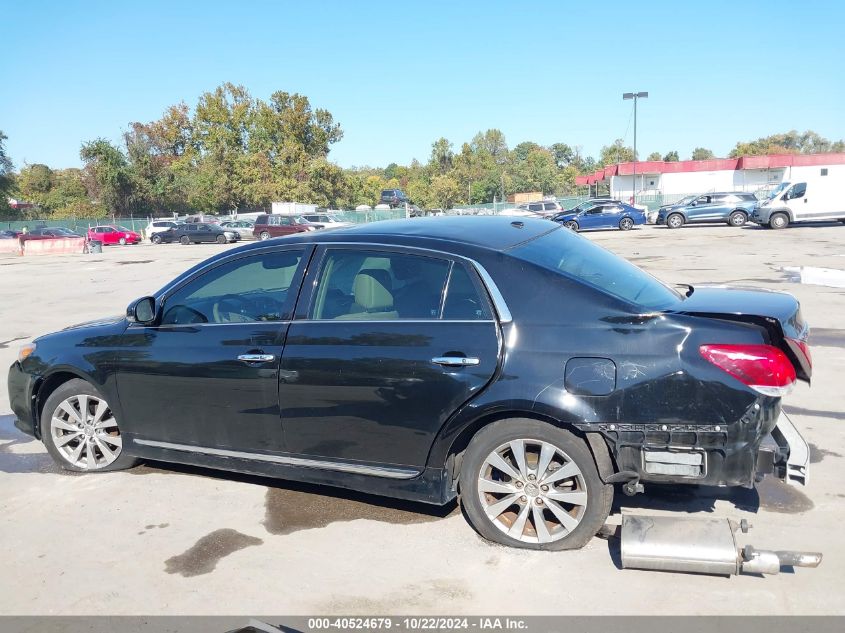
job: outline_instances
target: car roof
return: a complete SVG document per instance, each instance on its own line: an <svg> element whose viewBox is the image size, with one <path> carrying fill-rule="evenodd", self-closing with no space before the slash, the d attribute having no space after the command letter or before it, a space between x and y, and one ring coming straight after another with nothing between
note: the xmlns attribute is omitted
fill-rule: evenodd
<svg viewBox="0 0 845 633"><path fill-rule="evenodd" d="M463 245L485 249L500 251L530 240L550 231L561 229L559 225L548 220L538 218L503 216L442 216L432 217L381 221L322 231L296 234L276 239L289 243L383 243L436 249L440 247L449 250L449 245ZM256 242L234 249L243 251L266 247L268 242Z"/></svg>

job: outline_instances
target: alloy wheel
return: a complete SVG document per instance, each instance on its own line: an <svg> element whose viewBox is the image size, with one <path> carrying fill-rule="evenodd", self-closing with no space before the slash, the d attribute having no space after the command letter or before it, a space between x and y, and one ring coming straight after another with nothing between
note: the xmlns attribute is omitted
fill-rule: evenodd
<svg viewBox="0 0 845 633"><path fill-rule="evenodd" d="M578 225L576 222L572 221L568 221L563 225L567 228L574 231L578 231Z"/></svg>
<svg viewBox="0 0 845 633"><path fill-rule="evenodd" d="M261 240L264 240L269 239L270 236L268 232L264 231L262 231L259 236Z"/></svg>
<svg viewBox="0 0 845 633"><path fill-rule="evenodd" d="M477 481L478 496L488 520L509 537L527 543L548 543L562 539L576 529L584 515L589 500L584 475L575 462L561 449L545 441L530 439L516 439L501 445L488 455L482 464Z"/></svg>
<svg viewBox="0 0 845 633"><path fill-rule="evenodd" d="M118 425L106 401L96 396L82 394L67 398L58 405L52 415L51 424L51 439L60 456L74 467L88 471L103 468L114 462L120 455L122 448L122 439Z"/></svg>
<svg viewBox="0 0 845 633"><path fill-rule="evenodd" d="M619 227L622 231L629 230L633 227L633 223L632 219L628 218L624 218L620 220Z"/></svg>
<svg viewBox="0 0 845 633"><path fill-rule="evenodd" d="M680 216L676 214L669 217L667 223L670 228L679 228L683 225L683 220Z"/></svg>

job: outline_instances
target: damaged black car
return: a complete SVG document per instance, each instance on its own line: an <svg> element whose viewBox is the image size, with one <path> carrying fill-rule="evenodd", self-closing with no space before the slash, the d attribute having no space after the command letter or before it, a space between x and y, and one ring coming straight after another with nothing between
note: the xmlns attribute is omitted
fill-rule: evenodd
<svg viewBox="0 0 845 633"><path fill-rule="evenodd" d="M68 328L25 345L9 373L9 393L18 428L41 439L60 466L73 471L101 472L131 467L142 459L189 464L347 488L441 505L459 496L467 518L482 536L502 544L531 549L581 548L606 522L616 485L628 493L641 492L648 482L750 487L766 473L798 484L807 480L807 446L781 410L781 400L798 380L811 380L807 327L796 299L786 293L699 287L675 290L628 262L559 225L541 219L497 217L445 217L382 222L255 243L221 253L185 272L154 295L133 301L124 316Z"/></svg>

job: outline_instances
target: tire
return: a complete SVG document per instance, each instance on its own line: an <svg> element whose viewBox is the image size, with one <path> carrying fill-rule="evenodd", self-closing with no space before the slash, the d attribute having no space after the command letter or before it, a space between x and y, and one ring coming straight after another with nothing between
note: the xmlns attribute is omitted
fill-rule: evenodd
<svg viewBox="0 0 845 633"><path fill-rule="evenodd" d="M126 239L124 238L120 238L119 240L119 244L122 246L126 245Z"/></svg>
<svg viewBox="0 0 845 633"><path fill-rule="evenodd" d="M62 469L77 472L106 472L131 468L137 464L138 460L124 453L118 424L103 396L89 383L80 379L73 379L59 386L47 399L42 410L42 439L51 456ZM84 410L86 415L83 421L81 414Z"/></svg>
<svg viewBox="0 0 845 633"><path fill-rule="evenodd" d="M728 225L735 227L741 227L745 225L748 219L747 215L744 211L736 210L730 214L728 221Z"/></svg>
<svg viewBox="0 0 845 633"><path fill-rule="evenodd" d="M669 215L666 219L666 226L670 229L676 229L681 228L685 224L685 220L683 216L679 213L675 213Z"/></svg>
<svg viewBox="0 0 845 633"><path fill-rule="evenodd" d="M215 241L219 244L226 244L227 242L227 238L223 235L218 235Z"/></svg>
<svg viewBox="0 0 845 633"><path fill-rule="evenodd" d="M769 226L773 229L779 230L785 228L789 225L789 217L785 213L779 212L771 215L769 221Z"/></svg>
<svg viewBox="0 0 845 633"><path fill-rule="evenodd" d="M270 238L270 234L266 231L262 231L259 235L259 239L263 241L264 240L266 240Z"/></svg>
<svg viewBox="0 0 845 633"><path fill-rule="evenodd" d="M154 234L151 238L151 242L154 244L160 244L162 243L162 239L160 235L156 234Z"/></svg>
<svg viewBox="0 0 845 633"><path fill-rule="evenodd" d="M579 232L579 226L577 222L573 220L571 220L564 223L564 227L565 227L575 232Z"/></svg>
<svg viewBox="0 0 845 633"><path fill-rule="evenodd" d="M634 221L630 218L626 217L619 220L619 229L623 231L627 231L634 227Z"/></svg>
<svg viewBox="0 0 845 633"><path fill-rule="evenodd" d="M180 239L180 243L184 245L186 245L190 244L190 240L189 240L188 236L182 236Z"/></svg>
<svg viewBox="0 0 845 633"><path fill-rule="evenodd" d="M488 540L512 547L537 550L561 550L581 548L600 530L609 514L613 498L613 486L603 484L598 475L594 460L585 442L568 431L537 420L515 418L496 422L483 428L473 438L463 456L460 475L460 501L466 517L477 532ZM542 476L532 471L532 466L538 468L543 451L553 452ZM522 446L526 475L519 467L513 446ZM564 470L569 474L548 485L542 484L556 473ZM491 460L510 468L512 475L492 464ZM574 501L570 504L563 500L564 494ZM491 520L489 512L498 512Z"/></svg>

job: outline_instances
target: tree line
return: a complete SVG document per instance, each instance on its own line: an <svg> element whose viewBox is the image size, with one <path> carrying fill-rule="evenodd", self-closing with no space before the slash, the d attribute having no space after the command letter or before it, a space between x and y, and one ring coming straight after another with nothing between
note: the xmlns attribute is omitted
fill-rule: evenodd
<svg viewBox="0 0 845 633"><path fill-rule="evenodd" d="M620 138L601 148L598 158L583 155L579 147L560 142L545 146L527 140L511 148L498 128L481 131L458 147L444 137L433 141L426 163L415 159L408 165L342 168L328 160L331 146L343 138L343 130L326 109L313 108L307 96L276 91L266 100L252 97L243 86L226 83L202 95L193 108L183 103L169 107L157 121L130 123L118 144L100 138L83 143L79 153L83 168L56 169L42 164L26 164L16 172L5 150L6 137L0 130L0 211L6 218L49 217L100 218L110 216L139 216L194 212L220 213L265 208L274 200L307 202L334 209L376 204L382 189L401 188L421 207L446 209L461 204L489 203L516 192L535 191L561 196L576 194L575 177L613 163L634 161L634 151ZM845 140L831 141L811 131L792 131L736 144L729 157L775 153L810 153L845 151ZM5 202L11 196L37 205L35 210L14 212ZM678 151L649 153L647 160L678 161ZM696 160L715 158L712 150L697 146L689 158Z"/></svg>

